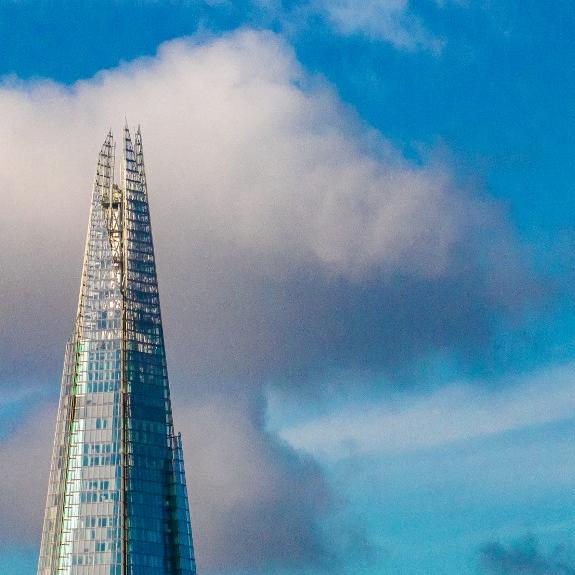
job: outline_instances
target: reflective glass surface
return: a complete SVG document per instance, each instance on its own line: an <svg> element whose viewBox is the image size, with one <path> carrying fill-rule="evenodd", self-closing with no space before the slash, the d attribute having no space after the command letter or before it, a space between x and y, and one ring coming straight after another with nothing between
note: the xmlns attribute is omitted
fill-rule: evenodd
<svg viewBox="0 0 575 575"><path fill-rule="evenodd" d="M133 144L127 127L125 131L121 185L114 184L114 142L110 133L100 153L92 200L77 319L74 332L67 345L38 571L39 575L129 575L196 574L180 437L174 434L140 130Z"/></svg>

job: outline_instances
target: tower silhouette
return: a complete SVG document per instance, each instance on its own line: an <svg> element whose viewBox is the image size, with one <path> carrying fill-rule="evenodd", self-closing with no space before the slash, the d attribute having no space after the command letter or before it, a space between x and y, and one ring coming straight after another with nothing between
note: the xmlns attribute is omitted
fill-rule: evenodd
<svg viewBox="0 0 575 575"><path fill-rule="evenodd" d="M196 571L180 435L174 433L141 135L139 127L133 142L127 125L124 130L120 184L114 181L115 145L111 131L107 136L99 155L92 197L76 323L66 349L38 570L38 575L195 575Z"/></svg>

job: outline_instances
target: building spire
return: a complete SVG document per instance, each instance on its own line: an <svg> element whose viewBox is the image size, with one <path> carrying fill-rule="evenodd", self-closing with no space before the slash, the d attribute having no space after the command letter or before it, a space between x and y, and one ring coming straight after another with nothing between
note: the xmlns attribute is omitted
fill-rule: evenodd
<svg viewBox="0 0 575 575"><path fill-rule="evenodd" d="M143 190L144 193L147 194L147 185L145 171L143 149L141 131L139 124L135 136L135 144L136 162L137 168L139 172Z"/></svg>
<svg viewBox="0 0 575 575"><path fill-rule="evenodd" d="M114 183L114 140L110 130L99 153L93 192L76 327L67 345L38 571L38 575L131 575L192 575L196 573L181 442L174 430L149 208L143 171L143 154L139 127L136 133L135 151L127 123L124 130L123 171L120 185Z"/></svg>

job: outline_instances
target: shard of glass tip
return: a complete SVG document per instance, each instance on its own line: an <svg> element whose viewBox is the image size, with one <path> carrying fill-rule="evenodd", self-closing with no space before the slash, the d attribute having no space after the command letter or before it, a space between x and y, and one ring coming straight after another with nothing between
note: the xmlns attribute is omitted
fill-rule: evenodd
<svg viewBox="0 0 575 575"><path fill-rule="evenodd" d="M126 126L123 141L123 160L120 183L114 181L115 144L112 134L108 134L99 155L92 197L76 323L66 348L38 571L39 575L192 575L196 573L181 441L174 431L141 137L139 128L133 142Z"/></svg>

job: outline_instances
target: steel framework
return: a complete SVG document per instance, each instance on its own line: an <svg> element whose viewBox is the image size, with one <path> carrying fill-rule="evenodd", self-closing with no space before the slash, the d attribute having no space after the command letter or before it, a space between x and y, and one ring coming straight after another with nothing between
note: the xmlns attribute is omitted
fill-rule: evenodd
<svg viewBox="0 0 575 575"><path fill-rule="evenodd" d="M122 169L119 186L114 181L115 143L110 131L99 154L92 197L76 323L66 349L38 571L38 575L195 575L196 571L182 452L181 439L174 431L150 218L141 133L138 127L133 145L128 126L124 128Z"/></svg>

